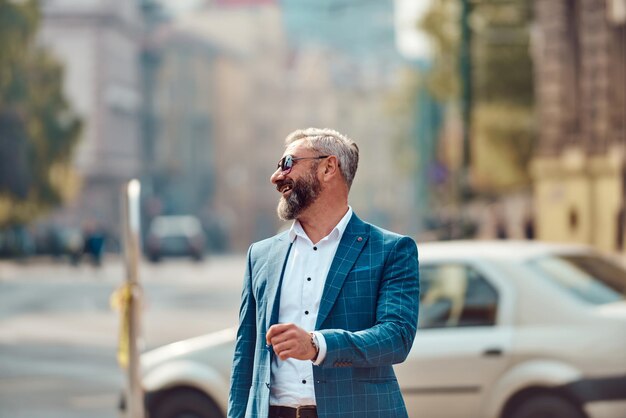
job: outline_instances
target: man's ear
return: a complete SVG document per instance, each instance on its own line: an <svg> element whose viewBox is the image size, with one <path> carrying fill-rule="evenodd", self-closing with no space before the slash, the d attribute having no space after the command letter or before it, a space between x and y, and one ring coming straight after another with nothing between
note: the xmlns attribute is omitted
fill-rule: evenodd
<svg viewBox="0 0 626 418"><path fill-rule="evenodd" d="M335 155L331 155L331 156L327 158L324 164L324 180L327 181L340 174L339 169L339 161Z"/></svg>
<svg viewBox="0 0 626 418"><path fill-rule="evenodd" d="M339 170L339 163L337 157L333 155L334 156L330 156L326 159L326 163L324 165L324 176L333 175Z"/></svg>

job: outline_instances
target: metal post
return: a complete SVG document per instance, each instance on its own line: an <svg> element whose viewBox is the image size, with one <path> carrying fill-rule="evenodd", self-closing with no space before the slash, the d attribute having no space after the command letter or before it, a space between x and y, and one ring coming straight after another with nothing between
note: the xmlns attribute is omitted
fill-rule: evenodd
<svg viewBox="0 0 626 418"><path fill-rule="evenodd" d="M121 335L122 339L128 338L124 344L120 341L120 350L126 348L126 364L128 380L126 404L127 418L144 418L144 397L141 382L141 375L139 355L139 350L141 330L141 299L142 293L138 276L140 253L140 182L135 179L126 184L123 191L123 239L125 263L127 272L126 285L125 309L122 310L122 321L127 323L122 328L122 332L128 335Z"/></svg>
<svg viewBox="0 0 626 418"><path fill-rule="evenodd" d="M472 6L469 0L461 0L460 33L459 64L459 68L461 84L461 108L463 124L462 132L463 134L463 153L460 183L460 187L461 201L464 202L469 198L470 192L471 139L471 123L472 97L471 39L472 35L469 23L469 18Z"/></svg>

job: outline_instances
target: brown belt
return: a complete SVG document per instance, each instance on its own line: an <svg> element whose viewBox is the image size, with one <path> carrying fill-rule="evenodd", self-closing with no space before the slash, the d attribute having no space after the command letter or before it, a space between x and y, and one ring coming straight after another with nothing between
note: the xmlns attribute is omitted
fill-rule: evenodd
<svg viewBox="0 0 626 418"><path fill-rule="evenodd" d="M295 408L283 406L269 406L269 418L317 418L317 410L315 405L306 405Z"/></svg>

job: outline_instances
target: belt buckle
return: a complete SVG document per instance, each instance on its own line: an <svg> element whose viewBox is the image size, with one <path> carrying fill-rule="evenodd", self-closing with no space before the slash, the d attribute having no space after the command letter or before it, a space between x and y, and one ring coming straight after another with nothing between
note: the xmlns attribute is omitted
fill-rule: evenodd
<svg viewBox="0 0 626 418"><path fill-rule="evenodd" d="M303 418L302 414L301 416L301 411L310 411L316 409L314 408L316 407L307 405L305 406L298 406L296 409L296 418Z"/></svg>

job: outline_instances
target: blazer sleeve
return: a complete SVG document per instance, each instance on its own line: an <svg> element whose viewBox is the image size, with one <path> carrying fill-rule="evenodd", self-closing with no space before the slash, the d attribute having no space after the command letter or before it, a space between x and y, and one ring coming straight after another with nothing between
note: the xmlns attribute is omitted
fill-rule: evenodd
<svg viewBox="0 0 626 418"><path fill-rule="evenodd" d="M318 330L325 338L327 346L327 353L320 367L338 367L348 365L355 367L376 367L395 364L404 361L412 346L417 328L419 304L419 278L417 248L415 242L410 238L405 236L398 239L386 259L380 283L376 311L376 323L371 328L354 332L338 329Z"/></svg>
<svg viewBox="0 0 626 418"><path fill-rule="evenodd" d="M244 279L239 317L239 326L237 334L232 368L227 418L239 418L245 416L248 399L252 381L252 375L254 368L254 355L256 339L256 303L252 289L251 261L252 245L248 251L247 266Z"/></svg>

